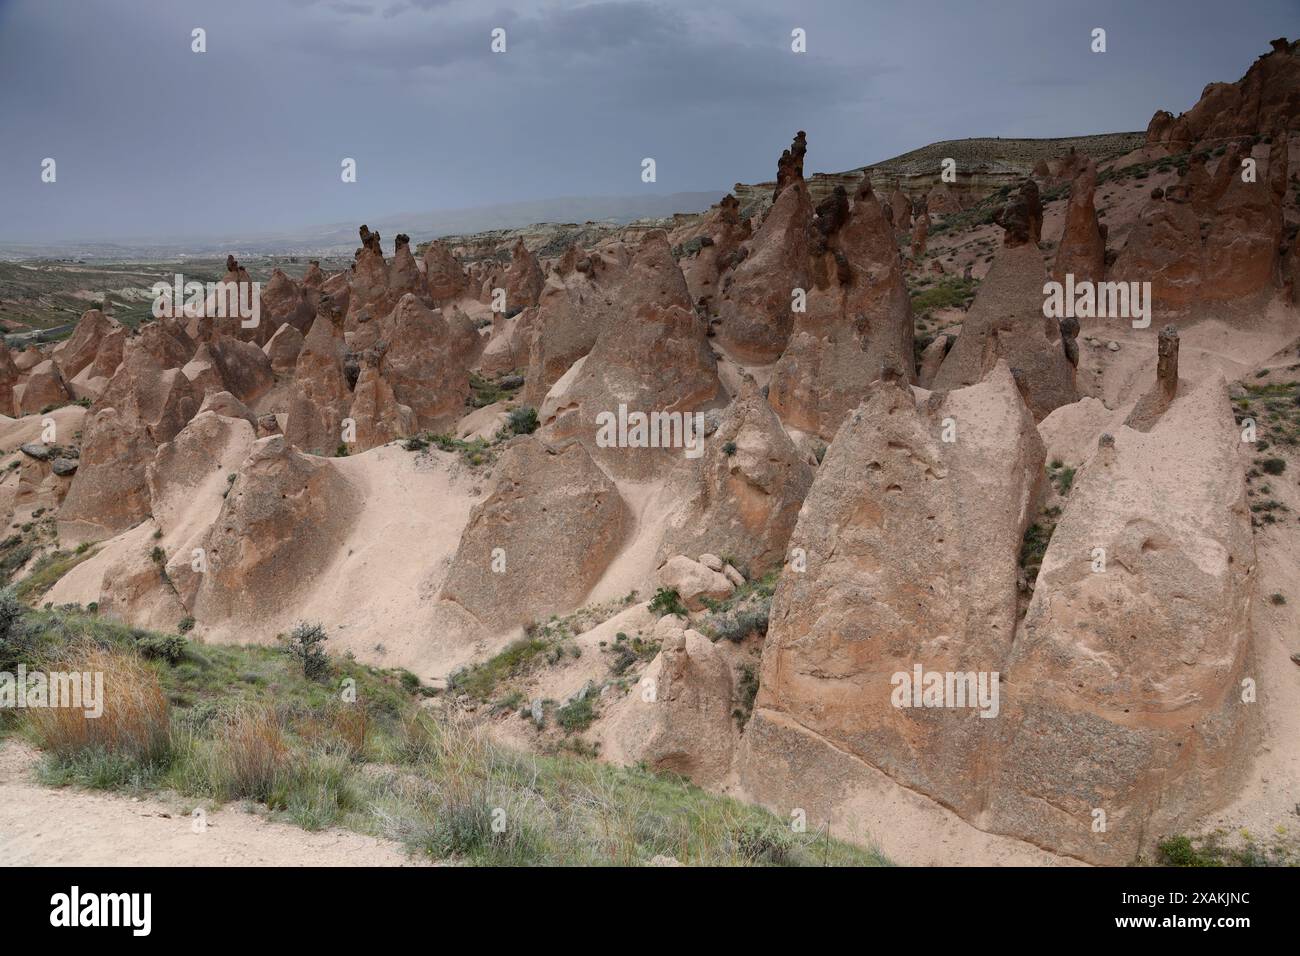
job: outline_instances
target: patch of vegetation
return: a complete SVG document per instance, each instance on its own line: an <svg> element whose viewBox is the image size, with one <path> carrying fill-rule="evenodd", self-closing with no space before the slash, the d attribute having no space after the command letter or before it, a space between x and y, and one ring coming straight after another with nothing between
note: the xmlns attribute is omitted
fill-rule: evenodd
<svg viewBox="0 0 1300 956"><path fill-rule="evenodd" d="M661 648L659 642L646 640L639 635L630 638L625 632L618 632L612 646L608 649L613 656L610 668L615 676L623 676L635 663L651 661Z"/></svg>
<svg viewBox="0 0 1300 956"><path fill-rule="evenodd" d="M766 636L769 622L772 599L780 572L774 570L761 578L747 581L723 601L705 601L710 613L701 625L702 632L716 640L723 639L738 643L753 635Z"/></svg>
<svg viewBox="0 0 1300 956"><path fill-rule="evenodd" d="M665 855L690 865L879 865L887 862L876 852L828 839L822 832L794 833L782 817L702 790L672 776L604 764L577 755L591 750L577 741L556 755L529 755L495 744L482 727L423 710L398 674L339 659L336 676L355 681L356 703L343 703L336 687L305 677L297 662L273 647L187 645L178 663L139 654L141 633L73 610L27 611L11 599L10 609L32 638L22 649L22 661L33 670L56 662L91 666L106 673L105 713L97 720L74 718L83 712L69 708L23 711L21 727L45 752L39 775L47 784L87 786L141 793L170 790L192 806L211 806L233 800L255 801L261 814L311 829L335 826L404 843L414 855L475 865L637 865ZM577 707L571 715L575 726L585 718ZM6 604L0 595L0 633Z"/></svg>
<svg viewBox="0 0 1300 956"><path fill-rule="evenodd" d="M1259 466L1264 473L1271 475L1280 475L1285 471L1287 462L1284 459L1273 457L1263 459L1259 462Z"/></svg>
<svg viewBox="0 0 1300 956"><path fill-rule="evenodd" d="M967 309L974 298L980 282L974 278L968 280L958 277L944 277L938 280L932 287L910 293L914 318L928 318L931 312L941 309L950 308Z"/></svg>
<svg viewBox="0 0 1300 956"><path fill-rule="evenodd" d="M1061 512L1061 508L1053 507L1046 510L1037 522L1033 523L1026 529L1019 557L1019 563L1025 574L1025 579L1031 592L1034 585L1044 557Z"/></svg>
<svg viewBox="0 0 1300 956"><path fill-rule="evenodd" d="M304 677L310 680L320 679L329 672L330 664L324 645L328 638L321 623L299 622L288 636L285 646L287 653L300 664Z"/></svg>
<svg viewBox="0 0 1300 956"><path fill-rule="evenodd" d="M752 664L744 664L739 667L739 673L737 683L737 706L733 711L733 717L743 731L750 718L759 688L759 679L757 670Z"/></svg>
<svg viewBox="0 0 1300 956"><path fill-rule="evenodd" d="M649 603L648 609L658 617L662 617L669 614L684 618L688 616L688 612L681 599L679 592L675 588L660 587Z"/></svg>
<svg viewBox="0 0 1300 956"><path fill-rule="evenodd" d="M404 450L416 452L424 451L433 446L443 451L457 453L465 463L474 468L490 462L494 454L491 449L491 443L481 438L466 441L444 434L421 433L403 440Z"/></svg>
<svg viewBox="0 0 1300 956"><path fill-rule="evenodd" d="M555 711L557 721L567 734L578 733L586 730L596 718L596 712L593 701L595 693L589 692L575 697Z"/></svg>
<svg viewBox="0 0 1300 956"><path fill-rule="evenodd" d="M536 409L528 406L519 408L514 409L508 414L507 427L512 435L525 435L533 433L540 426Z"/></svg>
<svg viewBox="0 0 1300 956"><path fill-rule="evenodd" d="M1067 467L1058 459L1049 463L1047 467L1048 478L1061 497L1069 496L1077 471L1075 467Z"/></svg>
<svg viewBox="0 0 1300 956"><path fill-rule="evenodd" d="M35 604L65 575L74 567L91 557L96 552L79 550L77 553L62 551L49 552L39 558L28 575L16 585L15 591L18 598L28 604Z"/></svg>
<svg viewBox="0 0 1300 956"><path fill-rule="evenodd" d="M504 650L487 660L457 671L450 676L448 683L449 689L484 702L492 699L499 684L508 679L518 677L541 659L552 646L550 641L538 637L526 636L507 646Z"/></svg>
<svg viewBox="0 0 1300 956"><path fill-rule="evenodd" d="M487 379L476 373L470 372L471 394L467 402L473 408L480 408L512 399L523 385L523 377L514 372L493 380Z"/></svg>
<svg viewBox="0 0 1300 956"><path fill-rule="evenodd" d="M1268 841L1262 843L1248 831L1237 831L1237 839L1229 840L1229 834L1222 829L1206 835L1197 837L1176 834L1157 843L1157 864L1178 867L1232 867L1293 866L1298 863L1295 840L1285 827L1279 827Z"/></svg>

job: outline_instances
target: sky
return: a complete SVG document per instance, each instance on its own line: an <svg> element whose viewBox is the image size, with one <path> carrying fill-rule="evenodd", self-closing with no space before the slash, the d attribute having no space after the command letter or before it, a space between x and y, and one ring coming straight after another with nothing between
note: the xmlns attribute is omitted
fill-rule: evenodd
<svg viewBox="0 0 1300 956"><path fill-rule="evenodd" d="M1096 0L1087 3L1062 0L596 0L582 3L438 0L0 0L0 238L14 242L289 231L298 226L555 197L717 190L774 178L777 157L799 128L809 133L805 172L850 170L943 139L979 136L1046 137L1144 129L1156 109L1187 110L1208 82L1237 80L1274 37L1300 33L1300 0ZM356 159L356 182L341 181L343 159ZM1106 30L1106 53L1089 49L1097 26ZM193 29L206 30L206 53L192 52ZM790 50L795 28L805 31L807 52ZM54 184L40 179L45 158L56 160ZM492 30L505 30L505 53L492 52ZM641 181L645 157L655 159L655 183Z"/></svg>

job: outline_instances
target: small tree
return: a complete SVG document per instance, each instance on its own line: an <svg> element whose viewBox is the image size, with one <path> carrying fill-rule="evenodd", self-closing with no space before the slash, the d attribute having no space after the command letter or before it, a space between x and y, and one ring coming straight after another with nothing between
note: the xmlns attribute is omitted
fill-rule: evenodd
<svg viewBox="0 0 1300 956"><path fill-rule="evenodd" d="M26 609L11 587L0 589L0 670L11 671L20 663L25 662L31 648L31 630L24 620Z"/></svg>
<svg viewBox="0 0 1300 956"><path fill-rule="evenodd" d="M288 652L302 664L304 676L310 679L316 679L325 675L329 668L329 659L323 646L328 638L321 623L300 622L293 628L288 640Z"/></svg>

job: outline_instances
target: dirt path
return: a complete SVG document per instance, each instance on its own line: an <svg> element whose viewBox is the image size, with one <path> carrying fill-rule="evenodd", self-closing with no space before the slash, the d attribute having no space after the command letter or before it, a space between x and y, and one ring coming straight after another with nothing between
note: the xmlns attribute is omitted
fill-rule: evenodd
<svg viewBox="0 0 1300 956"><path fill-rule="evenodd" d="M35 782L30 773L39 755L32 748L11 740L0 743L0 865L77 866L417 866L401 845L341 830L309 832L289 824L270 822L232 807L208 814L204 833L194 833L193 821L178 808L156 799L139 799L73 789L49 789Z"/></svg>

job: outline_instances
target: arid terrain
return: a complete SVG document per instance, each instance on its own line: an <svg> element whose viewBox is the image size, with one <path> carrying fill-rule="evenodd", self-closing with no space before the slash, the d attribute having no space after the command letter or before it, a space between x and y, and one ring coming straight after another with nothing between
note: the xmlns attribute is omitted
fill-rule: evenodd
<svg viewBox="0 0 1300 956"><path fill-rule="evenodd" d="M1278 39L1234 82L1212 82L1189 111L1155 113L1147 130L1061 139L952 139L844 173L804 175L819 146L811 134L773 129L773 180L736 188L705 212L627 222L547 223L414 241L361 226L354 256L0 262L0 511L0 668L101 670L107 675L102 721L0 713L0 858L36 863L44 830L62 833L57 862L101 864L129 844L129 862L293 865L307 863L839 863L1081 865L1297 862L1300 841L1300 42ZM194 808L208 812L214 836L189 839ZM207 286L172 302L172 274Z"/></svg>

